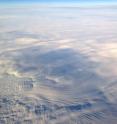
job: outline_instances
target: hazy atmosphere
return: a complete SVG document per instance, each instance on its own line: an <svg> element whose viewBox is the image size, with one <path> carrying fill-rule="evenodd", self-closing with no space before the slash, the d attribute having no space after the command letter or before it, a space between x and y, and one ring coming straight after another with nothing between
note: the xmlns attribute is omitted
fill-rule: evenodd
<svg viewBox="0 0 117 124"><path fill-rule="evenodd" d="M73 1L69 0L60 1L54 0L44 1L34 0L1 0L0 3L0 124L117 124L117 0L112 1L106 0L101 1L93 0L84 1L78 0Z"/></svg>

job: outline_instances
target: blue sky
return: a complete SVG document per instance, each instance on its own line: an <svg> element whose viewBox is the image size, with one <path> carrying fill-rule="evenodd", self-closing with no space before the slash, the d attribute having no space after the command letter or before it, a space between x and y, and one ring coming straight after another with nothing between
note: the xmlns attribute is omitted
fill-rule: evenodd
<svg viewBox="0 0 117 124"><path fill-rule="evenodd" d="M27 3L25 4L32 3L44 3L48 4L51 3L49 4L54 3L60 3L69 4L70 3L75 4L73 3L77 4L75 3L80 4L111 4L109 5L114 4L116 3L117 5L117 0L0 0L0 4L2 4L2 3L4 4L8 3L6 4L11 4L15 3L19 4L17 3L22 4Z"/></svg>
<svg viewBox="0 0 117 124"><path fill-rule="evenodd" d="M117 0L0 0L0 2L8 2L6 3L15 2L109 2L109 3L113 2L117 2Z"/></svg>

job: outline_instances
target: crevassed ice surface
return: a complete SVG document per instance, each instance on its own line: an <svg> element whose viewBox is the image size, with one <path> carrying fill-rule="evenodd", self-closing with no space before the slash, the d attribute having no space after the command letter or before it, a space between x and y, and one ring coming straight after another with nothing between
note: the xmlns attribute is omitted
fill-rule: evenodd
<svg viewBox="0 0 117 124"><path fill-rule="evenodd" d="M23 7L1 7L0 10L0 124L117 124L117 7L51 7L25 6Z"/></svg>

